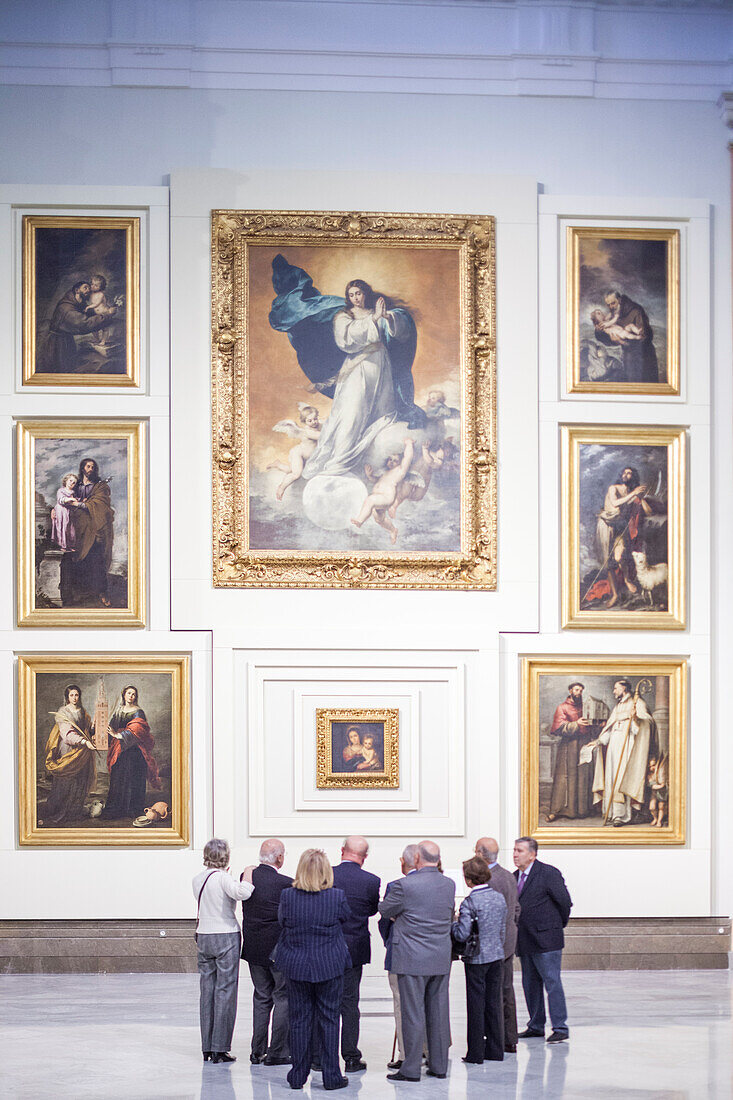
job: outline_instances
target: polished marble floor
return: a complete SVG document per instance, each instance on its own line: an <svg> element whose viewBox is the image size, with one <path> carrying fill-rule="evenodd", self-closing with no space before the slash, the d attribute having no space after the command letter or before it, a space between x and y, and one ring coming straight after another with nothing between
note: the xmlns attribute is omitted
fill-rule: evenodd
<svg viewBox="0 0 733 1100"><path fill-rule="evenodd" d="M731 1032L731 974L727 972L572 972L565 974L571 1041L550 1048L540 1040L523 1041L518 1055L481 1067L464 1066L465 1013L462 970L454 968L451 995L453 1043L449 1080L422 1079L420 1084L391 1085L384 1075L393 1040L391 998L385 980L371 977L362 984L362 1049L369 1068L336 1095L367 1100L462 1098L566 1098L570 1100L689 1100L733 1097L733 1036ZM201 1065L197 1021L197 979L196 975L0 976L0 1098L7 1100L277 1100L293 1095L285 1080L286 1068L251 1067L248 1060L251 1011L249 979L243 970L237 1028L232 1051L240 1057L233 1067ZM326 1097L318 1074L299 1095ZM517 998L522 997L517 975Z"/></svg>

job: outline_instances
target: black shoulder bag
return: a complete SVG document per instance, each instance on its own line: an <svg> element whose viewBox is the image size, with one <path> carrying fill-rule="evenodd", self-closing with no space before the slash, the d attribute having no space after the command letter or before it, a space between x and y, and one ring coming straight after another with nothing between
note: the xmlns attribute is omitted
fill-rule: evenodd
<svg viewBox="0 0 733 1100"><path fill-rule="evenodd" d="M480 936L478 918L473 905L466 899L472 913L472 920L469 934L466 940L458 940L453 935L453 959L471 960L480 954Z"/></svg>

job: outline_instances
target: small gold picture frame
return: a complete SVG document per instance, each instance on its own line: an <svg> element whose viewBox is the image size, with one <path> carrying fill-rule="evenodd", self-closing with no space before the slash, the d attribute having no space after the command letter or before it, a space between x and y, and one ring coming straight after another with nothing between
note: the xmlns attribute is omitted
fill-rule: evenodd
<svg viewBox="0 0 733 1100"><path fill-rule="evenodd" d="M317 789L390 789L399 788L399 710L395 708L371 709L333 709L317 708L316 713L316 729Z"/></svg>
<svg viewBox="0 0 733 1100"><path fill-rule="evenodd" d="M140 217L25 215L22 221L23 277L23 384L27 386L101 386L130 387L139 385L140 335Z"/></svg>
<svg viewBox="0 0 733 1100"><path fill-rule="evenodd" d="M146 592L145 541L146 514L145 467L146 424L140 420L25 420L17 424L17 625L40 627L140 627L145 625Z"/></svg>
<svg viewBox="0 0 733 1100"><path fill-rule="evenodd" d="M686 622L686 431L685 427L581 425L561 425L562 463L562 628L629 629L684 629Z"/></svg>
<svg viewBox="0 0 733 1100"><path fill-rule="evenodd" d="M687 768L687 661L678 657L562 656L523 658L522 677L521 832L551 847L654 847L686 843Z"/></svg>
<svg viewBox="0 0 733 1100"><path fill-rule="evenodd" d="M567 393L680 395L680 230L662 229L569 226L567 230Z"/></svg>
<svg viewBox="0 0 733 1100"><path fill-rule="evenodd" d="M108 653L104 655L83 653L19 655L18 659L19 717L18 724L19 793L19 842L21 846L128 847L186 847L189 842L189 802L190 656L181 653ZM114 737L124 731L129 737Z"/></svg>

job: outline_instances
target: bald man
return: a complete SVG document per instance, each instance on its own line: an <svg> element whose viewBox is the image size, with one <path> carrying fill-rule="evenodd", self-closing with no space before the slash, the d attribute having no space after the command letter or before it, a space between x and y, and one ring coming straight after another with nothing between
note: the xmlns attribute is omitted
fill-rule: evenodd
<svg viewBox="0 0 733 1100"><path fill-rule="evenodd" d="M363 965L371 961L369 918L377 913L380 890L380 878L362 869L370 848L365 837L355 835L346 837L341 848L341 862L333 868L334 887L344 890L352 915L342 927L353 965L345 972L341 1008L341 1051L347 1074L363 1071L367 1068L358 1045L360 1025L359 994Z"/></svg>
<svg viewBox="0 0 733 1100"><path fill-rule="evenodd" d="M498 864L499 844L493 837L480 837L475 844L475 853L488 863L491 874L490 887L502 894L506 903L506 917L504 947L505 954L503 976L504 1047L505 1053L517 1053L518 1030L513 975L518 923L521 910L517 897L517 883L513 874Z"/></svg>
<svg viewBox="0 0 733 1100"><path fill-rule="evenodd" d="M252 883L255 889L251 897L243 903L243 946L241 956L248 964L253 984L253 1028L250 1060L252 1064L281 1065L290 1064L287 981L269 959L281 933L277 918L280 896L283 890L291 886L293 880L280 872L285 856L284 843L276 838L269 838L262 843L259 854L260 864L252 871ZM267 1041L272 1016L272 1032Z"/></svg>
<svg viewBox="0 0 733 1100"><path fill-rule="evenodd" d="M379 906L380 915L395 920L392 936L392 970L397 973L401 1006L404 1054L402 1065L395 1073L386 1075L390 1081L419 1081L424 1037L428 1046L428 1077L446 1078L450 1038L449 1019L449 979L451 963L451 928L455 896L455 883L439 871L440 849L433 841L425 840L418 844L415 865L417 871L393 882Z"/></svg>

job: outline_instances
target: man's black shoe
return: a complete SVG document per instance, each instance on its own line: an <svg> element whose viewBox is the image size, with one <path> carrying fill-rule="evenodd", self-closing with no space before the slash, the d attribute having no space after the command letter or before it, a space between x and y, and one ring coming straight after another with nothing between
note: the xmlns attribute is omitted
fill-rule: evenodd
<svg viewBox="0 0 733 1100"><path fill-rule="evenodd" d="M504 1048L504 1053L517 1053L517 1049L516 1044L510 1043L505 1043Z"/></svg>
<svg viewBox="0 0 733 1100"><path fill-rule="evenodd" d="M350 1061L345 1063L345 1073L355 1073L367 1070L367 1065L364 1061L358 1060L356 1061Z"/></svg>
<svg viewBox="0 0 733 1100"><path fill-rule="evenodd" d="M264 1062L264 1056L254 1055L256 1054L250 1054L250 1063L254 1065L260 1064Z"/></svg>
<svg viewBox="0 0 733 1100"><path fill-rule="evenodd" d="M568 1033L553 1031L547 1040L547 1043L557 1043L565 1041L569 1039L569 1035Z"/></svg>
<svg viewBox="0 0 733 1100"><path fill-rule="evenodd" d="M421 1079L418 1077L409 1077L404 1075L399 1071L392 1074L387 1074L387 1079L393 1081L401 1081L416 1082Z"/></svg>
<svg viewBox="0 0 733 1100"><path fill-rule="evenodd" d="M233 1063L237 1060L236 1056L233 1056L226 1052L212 1052L211 1060L213 1064L228 1063Z"/></svg>
<svg viewBox="0 0 733 1100"><path fill-rule="evenodd" d="M329 1091L340 1089L347 1087L349 1083L348 1077L342 1076L339 1081L335 1084L331 1085L324 1085L324 1090Z"/></svg>
<svg viewBox="0 0 733 1100"><path fill-rule="evenodd" d="M387 1064L387 1068L391 1070L399 1070L403 1063L403 1059L392 1061Z"/></svg>
<svg viewBox="0 0 733 1100"><path fill-rule="evenodd" d="M426 1074L428 1076L440 1079L445 1079L448 1075L445 1073L441 1074L431 1070L432 1069L427 1069Z"/></svg>
<svg viewBox="0 0 733 1100"><path fill-rule="evenodd" d="M535 1031L528 1028L523 1031L519 1033L518 1038L528 1038L539 1037L544 1038L544 1032Z"/></svg>
<svg viewBox="0 0 733 1100"><path fill-rule="evenodd" d="M263 1060L263 1064L266 1066L276 1066L291 1065L292 1063L290 1058L281 1058L266 1056Z"/></svg>

